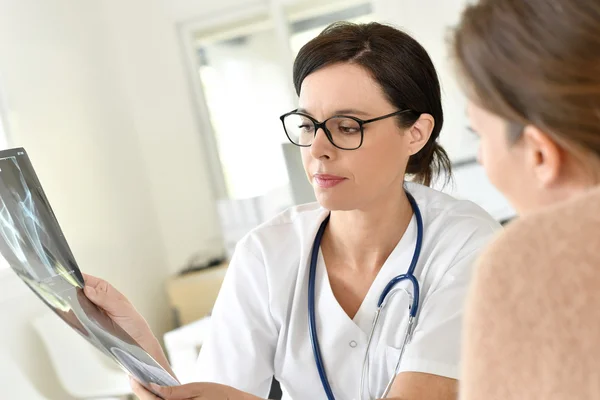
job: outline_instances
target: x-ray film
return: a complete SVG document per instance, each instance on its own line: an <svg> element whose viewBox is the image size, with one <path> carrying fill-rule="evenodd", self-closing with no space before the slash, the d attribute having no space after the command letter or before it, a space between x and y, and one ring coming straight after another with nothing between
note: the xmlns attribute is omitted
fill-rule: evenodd
<svg viewBox="0 0 600 400"><path fill-rule="evenodd" d="M79 268L56 219L26 152L21 148L0 151L0 252L16 273L38 297L71 327L102 352L118 363L118 365L149 389L149 383L155 383L162 386L175 386L180 384L126 333L88 299L83 292L84 280Z"/></svg>

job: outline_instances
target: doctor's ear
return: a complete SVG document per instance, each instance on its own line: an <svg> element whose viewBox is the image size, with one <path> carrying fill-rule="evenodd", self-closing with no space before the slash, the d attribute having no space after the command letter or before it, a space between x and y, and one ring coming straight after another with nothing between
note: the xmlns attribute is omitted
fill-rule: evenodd
<svg viewBox="0 0 600 400"><path fill-rule="evenodd" d="M540 188L548 187L556 183L560 176L563 165L564 157L563 150L553 139L553 138L535 126L529 125L524 128L522 136L526 167L534 174Z"/></svg>
<svg viewBox="0 0 600 400"><path fill-rule="evenodd" d="M427 144L435 126L435 119L429 114L424 113L419 116L417 121L410 127L407 133L409 141L408 142L408 147L410 155L413 155L417 153Z"/></svg>

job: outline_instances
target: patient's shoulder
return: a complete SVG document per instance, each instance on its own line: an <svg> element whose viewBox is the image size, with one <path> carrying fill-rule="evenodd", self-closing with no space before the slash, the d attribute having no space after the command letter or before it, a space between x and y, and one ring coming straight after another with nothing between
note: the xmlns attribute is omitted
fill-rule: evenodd
<svg viewBox="0 0 600 400"><path fill-rule="evenodd" d="M537 277L536 282L544 281L547 276L551 279L564 272L566 267L572 274L578 268L583 270L600 264L600 254L597 250L600 244L600 190L593 191L520 218L509 224L505 230L482 254L479 261L481 273L495 278L501 274L513 279L516 275L522 278Z"/></svg>
<svg viewBox="0 0 600 400"><path fill-rule="evenodd" d="M480 329L493 326L499 340L508 340L511 335L521 335L521 345L530 344L535 347L540 343L553 343L557 336L568 342L578 335L585 335L586 330L600 335L600 324L589 322L600 320L600 254L598 250L600 241L600 193L593 192L587 196L576 198L522 218L510 224L504 232L482 254L475 269L470 299L473 321ZM578 327L577 332L571 331L574 326Z"/></svg>
<svg viewBox="0 0 600 400"><path fill-rule="evenodd" d="M593 387L585 382L600 382L600 356L594 344L600 335L600 270L599 234L600 228L600 203L592 193L591 197L566 202L520 219L511 224L482 255L475 270L465 318L464 387L465 399L480 399L484 393L487 399L545 398L577 399L599 398L600 386ZM563 388L568 397L553 397L557 388ZM540 374L540 360L542 360L546 374ZM572 366L565 369L565 362ZM565 360L577 360L574 364ZM510 381L512 385L500 384Z"/></svg>

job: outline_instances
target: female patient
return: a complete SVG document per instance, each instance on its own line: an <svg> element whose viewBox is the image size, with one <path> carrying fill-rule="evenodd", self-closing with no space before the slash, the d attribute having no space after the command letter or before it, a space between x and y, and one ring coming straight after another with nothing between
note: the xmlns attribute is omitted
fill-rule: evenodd
<svg viewBox="0 0 600 400"><path fill-rule="evenodd" d="M491 180L523 215L482 257L471 294L466 328L462 396L464 400L493 400L532 399L555 400L600 399L600 160L600 2L591 0L485 0L467 9L455 34L454 49L471 103L469 111L473 129L481 136L480 158Z"/></svg>

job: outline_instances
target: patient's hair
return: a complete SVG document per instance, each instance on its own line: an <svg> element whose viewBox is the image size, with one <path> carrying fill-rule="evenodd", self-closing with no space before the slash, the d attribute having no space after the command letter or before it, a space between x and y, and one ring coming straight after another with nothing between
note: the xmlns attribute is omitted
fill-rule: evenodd
<svg viewBox="0 0 600 400"><path fill-rule="evenodd" d="M387 97L389 102L400 110L409 109L411 112L401 114L396 117L398 125L402 128L410 128L423 112L433 116L435 125L429 141L420 152L410 157L406 172L414 176L414 181L429 185L438 174L445 173L448 180L451 175L451 163L445 151L437 141L443 125L443 114L439 81L433 64L425 49L409 35L393 27L377 23L357 24L346 22L339 22L331 25L315 38L302 47L294 63L293 78L296 91L299 96L302 83L307 76L324 67L339 63L354 63L367 70L378 83Z"/></svg>
<svg viewBox="0 0 600 400"><path fill-rule="evenodd" d="M471 99L487 110L507 120L513 126L535 125L564 146L585 150L600 157L600 2L593 0L483 0L478 3L467 7L457 28L454 32L452 46L460 76ZM516 141L523 129L509 129L509 140Z"/></svg>

